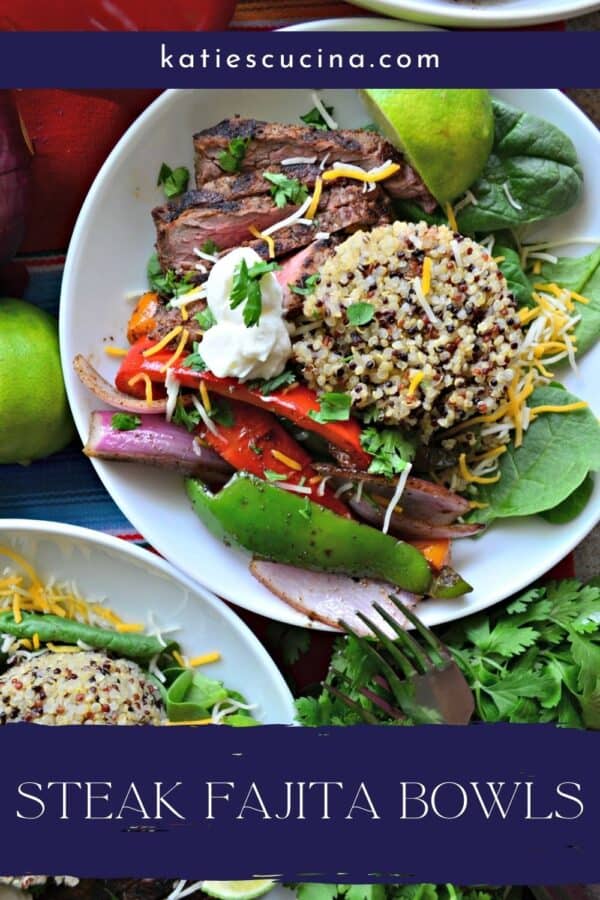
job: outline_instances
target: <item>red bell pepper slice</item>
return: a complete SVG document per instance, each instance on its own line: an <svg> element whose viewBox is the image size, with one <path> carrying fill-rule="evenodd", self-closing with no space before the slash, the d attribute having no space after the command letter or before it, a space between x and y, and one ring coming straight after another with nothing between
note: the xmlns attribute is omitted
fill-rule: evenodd
<svg viewBox="0 0 600 900"><path fill-rule="evenodd" d="M234 378L219 378L208 371L198 372L186 366L180 361L183 357L171 367L174 374L182 385L196 389L203 379L211 392L239 400L282 416L306 430L318 433L329 442L346 453L352 466L366 472L371 462L371 456L363 450L360 442L361 430L360 424L354 419L321 423L310 417L310 412L319 410L319 401L314 391L303 385L294 385L275 392L268 396L263 396L259 389L254 389ZM133 345L123 361L116 379L116 387L123 392L136 396L144 396L144 385L141 381L132 387L128 382L137 374L144 371L153 382L164 383L165 378L164 367L173 354L170 350L162 350L150 356L143 356L144 352L152 347L154 342L147 338L142 338Z"/></svg>
<svg viewBox="0 0 600 900"><path fill-rule="evenodd" d="M327 488L321 493L319 489L322 480L313 468L311 459L304 449L283 427L271 413L240 402L229 400L228 404L234 417L231 425L216 424L216 434L204 426L200 428L200 435L205 442L236 469L248 472L263 479L277 482L276 475L283 476L281 483L291 484L304 488L301 492L309 499L343 516L349 516L348 507Z"/></svg>

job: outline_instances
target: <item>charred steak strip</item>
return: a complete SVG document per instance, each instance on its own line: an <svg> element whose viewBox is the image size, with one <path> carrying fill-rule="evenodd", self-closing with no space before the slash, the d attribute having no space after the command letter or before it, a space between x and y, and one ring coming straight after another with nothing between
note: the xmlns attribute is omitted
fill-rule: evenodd
<svg viewBox="0 0 600 900"><path fill-rule="evenodd" d="M264 171L288 158L317 156L319 162L329 154L329 162L346 162L368 169L381 165L390 159L403 167L397 175L385 181L385 189L393 198L415 200L427 211L432 211L437 204L420 177L404 160L400 152L387 140L375 132L352 130L323 131L304 126L264 122L252 119L230 118L194 135L196 185L200 187L224 175L218 161L220 155L235 136L245 138L249 141L241 166L241 172Z"/></svg>

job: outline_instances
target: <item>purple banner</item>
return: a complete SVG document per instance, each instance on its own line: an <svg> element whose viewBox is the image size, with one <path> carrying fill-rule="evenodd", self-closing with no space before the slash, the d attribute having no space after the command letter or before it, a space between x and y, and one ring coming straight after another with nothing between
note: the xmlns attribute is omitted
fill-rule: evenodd
<svg viewBox="0 0 600 900"><path fill-rule="evenodd" d="M598 34L594 32L465 32L361 33L154 33L0 33L0 87L147 88L185 87L190 88L270 88L274 86L294 88L427 87L549 88L592 87L598 84L597 59Z"/></svg>
<svg viewBox="0 0 600 900"><path fill-rule="evenodd" d="M286 881L354 882L383 881L521 884L600 881L600 792L597 773L600 754L600 734L557 729L551 726L498 725L304 729L279 726L238 729L233 728L55 727L15 725L1 729L0 806L0 875L32 873L201 879L245 879L255 875L277 876Z"/></svg>

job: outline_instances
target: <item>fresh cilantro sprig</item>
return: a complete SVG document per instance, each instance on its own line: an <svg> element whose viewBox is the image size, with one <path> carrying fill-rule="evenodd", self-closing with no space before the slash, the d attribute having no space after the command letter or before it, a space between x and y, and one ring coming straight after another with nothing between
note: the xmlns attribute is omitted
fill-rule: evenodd
<svg viewBox="0 0 600 900"><path fill-rule="evenodd" d="M346 311L349 324L355 327L363 326L369 323L374 317L375 311L373 305L367 302L360 302L349 305Z"/></svg>
<svg viewBox="0 0 600 900"><path fill-rule="evenodd" d="M313 410L309 411L309 417L315 421L323 424L334 421L346 421L350 418L351 398L349 394L332 392L321 395L319 399L319 410Z"/></svg>
<svg viewBox="0 0 600 900"><path fill-rule="evenodd" d="M507 605L462 620L441 633L441 638L448 646L471 688L475 699L475 718L487 722L555 723L576 728L600 729L600 584L586 584L570 579L530 589ZM338 640L326 682L344 691L358 704L366 708L382 724L399 724L359 692L362 686L378 692L377 665L353 637ZM313 726L359 724L362 718L326 690L317 696L300 698L296 703L300 724ZM421 722L413 707L404 724L417 724Z"/></svg>
<svg viewBox="0 0 600 900"><path fill-rule="evenodd" d="M200 250L208 255L214 256L219 253L220 249L216 243L211 239L205 241L200 248Z"/></svg>
<svg viewBox="0 0 600 900"><path fill-rule="evenodd" d="M264 275L281 268L278 263L261 261L256 263L249 267L245 259L242 259L240 263L235 267L230 298L230 306L232 310L244 303L243 320L246 327L252 327L258 324L262 311L262 294L260 282Z"/></svg>
<svg viewBox="0 0 600 900"><path fill-rule="evenodd" d="M413 461L416 451L416 440L399 429L367 427L362 430L360 439L363 449L373 457L368 471L372 474L385 476L391 478L403 471L408 463Z"/></svg>
<svg viewBox="0 0 600 900"><path fill-rule="evenodd" d="M321 277L318 272L303 279L303 284L292 284L288 285L291 291L296 294L302 296L308 296L314 293Z"/></svg>
<svg viewBox="0 0 600 900"><path fill-rule="evenodd" d="M419 884L342 884L303 883L293 885L298 900L507 900L516 900L521 897L522 892L520 888L509 891L504 887L494 887L483 889L476 887L465 887L450 884L440 885L423 883Z"/></svg>
<svg viewBox="0 0 600 900"><path fill-rule="evenodd" d="M309 112L299 118L306 124L320 130L329 130L329 127L325 121L320 111L314 106ZM333 117L334 110L333 106L323 105L329 115Z"/></svg>
<svg viewBox="0 0 600 900"><path fill-rule="evenodd" d="M297 179L288 177L281 173L264 172L263 177L272 184L270 192L277 207L281 208L289 204L300 206L308 198L308 188Z"/></svg>
<svg viewBox="0 0 600 900"><path fill-rule="evenodd" d="M221 151L217 158L218 164L222 170L231 173L239 172L246 154L247 149L249 142L249 138L236 137L229 142L227 150Z"/></svg>
<svg viewBox="0 0 600 900"><path fill-rule="evenodd" d="M157 181L157 187L162 186L166 199L175 199L186 191L189 183L190 173L186 167L182 166L173 169L163 162L159 171Z"/></svg>
<svg viewBox="0 0 600 900"><path fill-rule="evenodd" d="M116 430L123 431L127 431L137 429L141 424L141 419L138 415L123 413L114 413L111 419L111 427Z"/></svg>
<svg viewBox="0 0 600 900"><path fill-rule="evenodd" d="M217 321L209 307L206 308L195 314L194 318L198 323L203 331L208 331L217 324Z"/></svg>
<svg viewBox="0 0 600 900"><path fill-rule="evenodd" d="M193 371L202 372L206 370L207 368L206 364L199 351L200 343L198 342L193 342L193 352L185 357L183 360L183 365L193 370Z"/></svg>
<svg viewBox="0 0 600 900"><path fill-rule="evenodd" d="M284 387L290 386L296 383L297 377L293 371L289 370L285 370L274 378L264 380L260 379L249 382L248 385L252 390L259 390L263 396L268 396Z"/></svg>
<svg viewBox="0 0 600 900"><path fill-rule="evenodd" d="M187 274L181 277L177 276L174 271L170 269L164 273L155 252L150 258L147 265L147 276L149 285L151 289L166 298L177 298L187 291L191 289L191 274Z"/></svg>

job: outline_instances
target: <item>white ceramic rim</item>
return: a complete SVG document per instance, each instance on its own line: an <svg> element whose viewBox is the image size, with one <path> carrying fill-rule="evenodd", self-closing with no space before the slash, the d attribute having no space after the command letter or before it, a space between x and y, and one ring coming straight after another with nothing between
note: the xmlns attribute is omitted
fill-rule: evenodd
<svg viewBox="0 0 600 900"><path fill-rule="evenodd" d="M273 684L273 690L277 693L282 704L289 711L289 721L281 724L294 724L296 712L293 697L279 669L260 641L252 631L229 606L208 589L175 568L163 558L123 539L98 531L84 527L42 520L16 519L0 519L0 536L5 532L18 531L29 532L42 531L51 537L70 538L86 542L135 560L154 569L179 584L193 595L201 597L201 601L213 609L239 637L251 647Z"/></svg>
<svg viewBox="0 0 600 900"><path fill-rule="evenodd" d="M393 19L377 17L340 17L299 23L277 29L277 31L286 32L342 31L350 32L355 31L394 31L398 32L405 31L438 31L443 30L432 25L395 18Z"/></svg>

